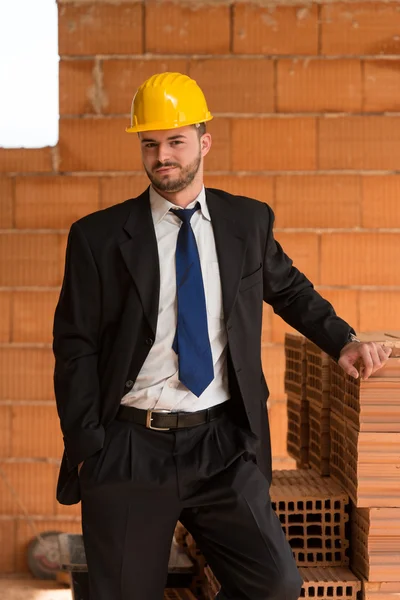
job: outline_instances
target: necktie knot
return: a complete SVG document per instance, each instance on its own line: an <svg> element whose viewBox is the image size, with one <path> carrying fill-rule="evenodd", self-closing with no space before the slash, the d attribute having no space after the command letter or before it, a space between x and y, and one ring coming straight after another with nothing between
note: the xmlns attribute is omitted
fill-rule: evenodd
<svg viewBox="0 0 400 600"><path fill-rule="evenodd" d="M186 224L190 223L190 221L194 213L200 209L200 204L201 203L197 202L195 207L191 209L172 209L171 207L170 211L172 212L177 216Z"/></svg>

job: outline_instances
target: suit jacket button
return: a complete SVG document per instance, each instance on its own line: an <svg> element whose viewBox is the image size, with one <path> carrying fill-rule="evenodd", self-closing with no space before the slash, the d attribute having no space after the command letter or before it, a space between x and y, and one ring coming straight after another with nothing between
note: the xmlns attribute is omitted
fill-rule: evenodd
<svg viewBox="0 0 400 600"><path fill-rule="evenodd" d="M154 342L154 339L149 337L149 338L146 339L146 343L147 345L152 346Z"/></svg>
<svg viewBox="0 0 400 600"><path fill-rule="evenodd" d="M135 383L131 380L128 380L127 382L126 380L125 387L129 388L133 387L133 383Z"/></svg>

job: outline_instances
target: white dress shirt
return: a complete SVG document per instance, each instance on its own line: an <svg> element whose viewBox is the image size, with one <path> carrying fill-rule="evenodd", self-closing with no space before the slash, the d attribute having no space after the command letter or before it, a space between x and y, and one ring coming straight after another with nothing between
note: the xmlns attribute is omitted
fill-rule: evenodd
<svg viewBox="0 0 400 600"><path fill-rule="evenodd" d="M177 306L175 256L178 233L182 222L170 209L178 207L162 197L150 186L150 203L157 241L160 267L160 295L157 328L155 341L132 388L121 400L122 405L133 406L142 409L158 409L191 412L211 407L226 401L229 397L226 357L227 337L223 315L222 296L219 268L211 219L207 205L204 186L198 197L186 207L191 209L199 202L202 210L195 212L190 221L196 240L199 253L204 286L207 310L208 328L214 367L214 379L198 398L179 381L178 357L172 347L177 325Z"/></svg>

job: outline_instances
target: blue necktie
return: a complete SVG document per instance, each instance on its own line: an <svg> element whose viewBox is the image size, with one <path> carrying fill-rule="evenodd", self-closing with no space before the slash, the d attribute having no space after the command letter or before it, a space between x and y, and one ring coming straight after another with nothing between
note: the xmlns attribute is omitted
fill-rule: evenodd
<svg viewBox="0 0 400 600"><path fill-rule="evenodd" d="M183 221L177 238L176 259L177 305L177 329L173 344L173 348L179 359L179 380L198 397L202 394L214 378L213 362L208 332L205 296L199 255L195 237L190 222L192 215L201 208L199 203L192 209L170 210Z"/></svg>

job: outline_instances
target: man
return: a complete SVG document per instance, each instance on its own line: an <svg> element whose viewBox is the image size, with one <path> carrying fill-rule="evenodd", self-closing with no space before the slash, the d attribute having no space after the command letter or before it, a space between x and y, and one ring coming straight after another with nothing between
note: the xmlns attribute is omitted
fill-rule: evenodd
<svg viewBox="0 0 400 600"><path fill-rule="evenodd" d="M82 521L92 600L162 600L171 541L178 518L193 535L222 586L218 600L297 600L302 585L290 550L270 503L269 486L271 475L270 446L266 402L269 392L261 368L260 349L263 300L272 305L275 312L337 360L350 375L358 376L354 364L362 358L365 378L387 361L387 353L379 345L353 342L354 330L340 318L297 269L273 238L273 212L267 204L203 187L203 162L212 145L204 124L212 118L200 87L186 75L166 73L149 78L139 89L132 104L132 126L126 131L138 134L144 167L152 185L140 196L74 222L69 233L64 280L54 322L55 390L65 446L58 487L58 501L68 504L82 500Z"/></svg>

